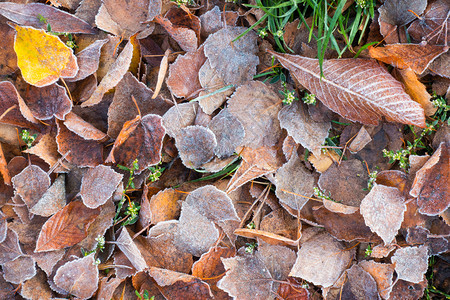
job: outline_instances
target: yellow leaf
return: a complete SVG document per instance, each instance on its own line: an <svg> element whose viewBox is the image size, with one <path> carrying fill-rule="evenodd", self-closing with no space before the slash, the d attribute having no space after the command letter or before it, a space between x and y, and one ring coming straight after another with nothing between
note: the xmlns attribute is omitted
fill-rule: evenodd
<svg viewBox="0 0 450 300"><path fill-rule="evenodd" d="M57 81L60 77L67 78L74 77L78 71L78 67L76 58L71 49L66 46L58 37L47 33L45 31L36 29L29 27L15 26L17 32L15 38L14 45L14 49L17 55L18 65L21 70L24 80L30 84L39 87L47 86Z"/></svg>

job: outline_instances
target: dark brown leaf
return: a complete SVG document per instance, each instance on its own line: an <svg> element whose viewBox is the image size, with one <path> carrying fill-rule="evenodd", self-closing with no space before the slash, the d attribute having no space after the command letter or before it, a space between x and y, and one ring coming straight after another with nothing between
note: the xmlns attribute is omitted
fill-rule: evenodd
<svg viewBox="0 0 450 300"><path fill-rule="evenodd" d="M326 60L323 64L323 78L321 78L318 60L292 55L269 52L281 62L304 87L317 96L319 100L329 108L347 119L360 122L367 125L376 125L383 115L388 121L414 125L425 128L424 110L406 94L401 84L397 81L381 66L376 61L364 59L352 59Z"/></svg>
<svg viewBox="0 0 450 300"><path fill-rule="evenodd" d="M164 28L169 34L179 45L184 51L189 52L193 52L197 50L198 46L198 40L195 32L191 29L173 24L170 20L161 16L157 16L153 19Z"/></svg>
<svg viewBox="0 0 450 300"><path fill-rule="evenodd" d="M33 124L22 115L21 108L19 108L19 101L23 101L17 91L15 87L11 82L7 81L2 81L0 84L0 116L2 116L0 122L3 123L31 129L37 128Z"/></svg>
<svg viewBox="0 0 450 300"><path fill-rule="evenodd" d="M347 280L342 288L341 294L343 299L357 299L378 300L379 298L376 283L372 276L362 268L358 265L354 265L349 269L347 271Z"/></svg>
<svg viewBox="0 0 450 300"><path fill-rule="evenodd" d="M80 201L73 201L46 221L47 222L43 225L36 244L35 252L49 251L56 250L71 246L81 241L86 237L89 226L100 213L100 209L89 209Z"/></svg>
<svg viewBox="0 0 450 300"><path fill-rule="evenodd" d="M427 0L386 0L382 6L378 9L380 13L379 17L382 21L393 25L402 26L407 24L415 19L417 15L421 15L424 11L427 5ZM414 13L410 12L413 11Z"/></svg>
<svg viewBox="0 0 450 300"><path fill-rule="evenodd" d="M57 84L53 84L48 86L43 87L29 86L24 100L35 118L41 120L46 120L50 119L54 116L60 120L64 120L65 116L72 110L72 102L68 96L65 88Z"/></svg>

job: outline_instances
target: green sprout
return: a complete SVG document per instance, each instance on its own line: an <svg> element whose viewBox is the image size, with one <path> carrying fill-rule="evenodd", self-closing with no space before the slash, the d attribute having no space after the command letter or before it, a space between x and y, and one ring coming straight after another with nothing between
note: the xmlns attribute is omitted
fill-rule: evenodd
<svg viewBox="0 0 450 300"><path fill-rule="evenodd" d="M126 212L125 210L125 215L129 216L125 221L123 224L123 226L125 226L133 224L137 222L139 215L140 206L134 202L130 202L128 206Z"/></svg>
<svg viewBox="0 0 450 300"><path fill-rule="evenodd" d="M369 174L368 185L368 190L370 191L373 187L376 181L376 179L378 172L376 171L374 171Z"/></svg>
<svg viewBox="0 0 450 300"><path fill-rule="evenodd" d="M33 134L32 136L28 130L22 130L21 134L20 132L20 137L22 141L26 144L27 148L31 148L33 143L36 139L37 138L37 134Z"/></svg>
<svg viewBox="0 0 450 300"><path fill-rule="evenodd" d="M126 171L130 172L129 173L128 181L122 195L122 197L120 201L117 206L116 214L114 218L114 223L115 223L119 220L119 216L123 206L128 196L126 196L126 192L127 192L129 188L134 189L135 189L134 181L133 183L135 171L139 169L138 161L139 160L135 159L132 164L132 167L130 168L121 165L117 165L119 169ZM127 216L134 216L133 213L137 206L134 206ZM130 207L133 202L130 201ZM133 221L136 222L137 220Z"/></svg>
<svg viewBox="0 0 450 300"><path fill-rule="evenodd" d="M267 29L267 27L265 27L260 29L259 28L258 32L259 38L260 36L263 40L268 34Z"/></svg>
<svg viewBox="0 0 450 300"><path fill-rule="evenodd" d="M50 24L46 18L39 14L38 15L37 17L40 23L48 24L47 25L47 33L57 36L61 36L60 35L64 36L68 38L68 40L65 45L72 49L78 48L78 46L76 45L72 34L67 32L58 32L52 31L51 25Z"/></svg>
<svg viewBox="0 0 450 300"><path fill-rule="evenodd" d="M307 104L314 105L316 104L316 96L314 94L310 94L306 92L304 97L302 99L303 102Z"/></svg>
<svg viewBox="0 0 450 300"><path fill-rule="evenodd" d="M192 5L194 4L194 1L192 0L172 0L172 2L175 2L179 7L183 5L183 6Z"/></svg>
<svg viewBox="0 0 450 300"><path fill-rule="evenodd" d="M369 244L366 249L365 252L365 257L367 257L371 256L371 255L373 251L372 247L371 249L371 244Z"/></svg>
<svg viewBox="0 0 450 300"><path fill-rule="evenodd" d="M256 227L256 226L254 222L253 220L252 222L251 222L245 226L249 229L255 229Z"/></svg>
<svg viewBox="0 0 450 300"><path fill-rule="evenodd" d="M246 243L245 251L246 253L250 253L250 254L254 252L254 251L257 247L257 243L255 242L251 242L253 243Z"/></svg>
<svg viewBox="0 0 450 300"><path fill-rule="evenodd" d="M314 187L313 189L314 191L314 195L319 198L322 199L331 201L336 202L338 201L336 201L331 198L331 194L330 192L328 196L323 193L318 187Z"/></svg>
<svg viewBox="0 0 450 300"><path fill-rule="evenodd" d="M299 100L297 99L299 98L295 97L295 91L292 91L287 88L287 84L286 81L282 81L281 84L283 87L283 91L280 91L280 94L282 94L284 98L282 101L283 104L288 105L292 104L293 102Z"/></svg>
<svg viewBox="0 0 450 300"><path fill-rule="evenodd" d="M149 297L149 292L146 290L144 290L142 297L139 292L136 290L135 289L135 293L137 297L141 300L154 300L154 296Z"/></svg>
<svg viewBox="0 0 450 300"><path fill-rule="evenodd" d="M437 94L433 92L433 100L430 102L437 108L438 108L434 115L431 117L434 119L439 120L444 123L445 121L449 126L450 124L450 113L448 113L450 110L450 105L447 105L445 98L441 96L435 95Z"/></svg>
<svg viewBox="0 0 450 300"><path fill-rule="evenodd" d="M162 174L162 172L166 169L162 167L161 167L159 163L158 165L154 166L148 168L151 173L150 174L148 177L148 179L151 183L152 182L158 181Z"/></svg>
<svg viewBox="0 0 450 300"><path fill-rule="evenodd" d="M94 249L90 251L85 251L82 247L81 250L83 257L87 256L98 251L102 252L104 250L105 246L105 240L104 236L99 235L96 239L95 237L95 241L97 241L97 243ZM98 264L100 263L99 261Z"/></svg>

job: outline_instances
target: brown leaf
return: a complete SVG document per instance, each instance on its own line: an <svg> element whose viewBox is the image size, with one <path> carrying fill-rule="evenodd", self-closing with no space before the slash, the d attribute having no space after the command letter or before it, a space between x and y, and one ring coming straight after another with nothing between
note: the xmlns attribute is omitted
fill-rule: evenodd
<svg viewBox="0 0 450 300"><path fill-rule="evenodd" d="M212 247L208 252L203 254L198 261L196 261L192 267L192 275L208 282L210 284L211 290L214 295L216 299L228 299L229 295L217 287L217 283L221 277L225 275L225 268L222 263L221 259L225 258L229 258L235 256L235 250L230 248L216 247Z"/></svg>
<svg viewBox="0 0 450 300"><path fill-rule="evenodd" d="M169 74L166 83L171 92L177 97L185 97L192 96L201 89L199 78L199 70L205 62L206 58L204 54L203 47L201 47L194 52L188 52L184 55L178 56L174 63L169 66Z"/></svg>
<svg viewBox="0 0 450 300"><path fill-rule="evenodd" d="M4 272L3 276L6 281L17 284L20 284L27 280L28 280L35 276L36 274L35 262L33 258L28 256L21 256L13 260L8 262L2 265L3 270Z"/></svg>
<svg viewBox="0 0 450 300"><path fill-rule="evenodd" d="M14 43L15 30L9 26L5 21L0 24L0 33L2 37L2 42L0 45L0 57L2 57L2 61L0 63L0 75L9 75L15 72L18 68L17 61L17 57L15 53L13 45Z"/></svg>
<svg viewBox="0 0 450 300"><path fill-rule="evenodd" d="M126 73L130 65L133 53L133 46L131 42L128 42L113 64L109 68L107 74L104 76L94 92L89 99L81 104L81 108L82 107L92 106L101 102L104 94L109 90L115 87Z"/></svg>
<svg viewBox="0 0 450 300"><path fill-rule="evenodd" d="M85 121L73 112L69 112L66 116L64 121L64 125L71 131L75 133L79 136L86 140L104 141L107 137L107 135L89 123Z"/></svg>
<svg viewBox="0 0 450 300"><path fill-rule="evenodd" d="M417 247L406 247L398 249L394 254L391 261L395 264L395 270L399 279L415 283L418 283L424 280L424 274L426 273L428 266L428 248L425 246L421 246Z"/></svg>
<svg viewBox="0 0 450 300"><path fill-rule="evenodd" d="M247 254L236 256L236 257L221 259L227 271L226 275L217 283L218 287L226 292L235 299L269 299L278 289L279 285L279 281L286 280L295 260L295 252L286 247L270 245L260 241L258 249L254 254Z"/></svg>
<svg viewBox="0 0 450 300"><path fill-rule="evenodd" d="M163 116L163 124L166 129L167 135L174 138L180 133L181 129L194 124L198 109L198 102L187 102L189 103L184 103L171 107Z"/></svg>
<svg viewBox="0 0 450 300"><path fill-rule="evenodd" d="M53 296L52 291L49 287L45 273L38 269L36 276L26 281L22 284L20 292L21 296L27 299L38 299L40 298L45 299L49 299Z"/></svg>
<svg viewBox="0 0 450 300"><path fill-rule="evenodd" d="M66 205L65 174L60 174L53 183L42 196L37 202L37 203L30 207L29 211L34 214L46 217L48 217L52 215L61 209Z"/></svg>
<svg viewBox="0 0 450 300"><path fill-rule="evenodd" d="M449 35L450 31L450 20L448 17L448 12L450 8L448 1L444 0L438 0L434 1L431 1L421 18L414 21L408 28L408 34L414 39L419 42L425 40L428 44L435 45L442 45L446 42L445 37ZM415 13L420 14L419 12L415 11ZM443 29L446 28L446 33Z"/></svg>
<svg viewBox="0 0 450 300"><path fill-rule="evenodd" d="M393 264L387 264L379 263L374 261L364 260L359 263L359 266L371 275L375 279L380 296L384 299L388 299L391 291L392 287L391 288L393 278L394 266Z"/></svg>
<svg viewBox="0 0 450 300"><path fill-rule="evenodd" d="M379 19L393 25L403 26L415 19L417 15L421 15L424 11L427 5L427 0L386 0L384 4L378 9L380 13ZM414 10L414 14L410 12Z"/></svg>
<svg viewBox="0 0 450 300"><path fill-rule="evenodd" d="M228 111L239 120L243 126L245 131L244 141L243 145L254 149L265 146L274 146L278 141L281 134L281 129L277 117L282 105L279 97L273 90L263 83L258 81L251 81L246 84L239 87L232 96L228 102Z"/></svg>
<svg viewBox="0 0 450 300"><path fill-rule="evenodd" d="M334 237L339 240L348 242L356 240L362 242L376 242L380 240L377 235L371 232L370 228L364 223L364 219L361 214L357 212L350 214L335 213L328 210L324 207L321 207L313 210L313 214L318 224L323 225L328 232Z"/></svg>
<svg viewBox="0 0 450 300"><path fill-rule="evenodd" d="M137 32L141 32L142 36L138 38L143 38L152 32L154 27L153 24L143 24L146 20L151 21L157 15L161 14L161 1L154 1L144 0L136 1L114 0L104 0L95 18L95 22L98 28L106 31L118 36L122 36L126 39L128 39Z"/></svg>
<svg viewBox="0 0 450 300"><path fill-rule="evenodd" d="M376 183L380 185L388 186L397 188L403 195L407 196L408 193L410 188L410 184L408 181L408 175L405 173L401 171L397 170L385 170L378 173L376 179Z"/></svg>
<svg viewBox="0 0 450 300"><path fill-rule="evenodd" d="M44 194L50 186L50 179L46 172L43 171L39 166L33 165L29 165L20 173L12 178L12 182L16 192L22 199L29 208L33 207L39 200Z"/></svg>
<svg viewBox="0 0 450 300"><path fill-rule="evenodd" d="M305 148L317 155L321 153L321 147L324 143L326 138L328 137L328 133L331 128L331 122L316 122L312 120L307 111L305 111L304 106L299 102L294 102L293 104L283 107L279 113L278 116L279 121L282 128L287 130L288 134L293 137L296 143L300 144Z"/></svg>
<svg viewBox="0 0 450 300"><path fill-rule="evenodd" d="M198 40L195 32L191 29L174 24L167 18L160 16L155 16L154 20L164 28L175 41L179 44L180 48L187 52L193 52L197 50L198 46ZM195 15L194 17L198 18Z"/></svg>
<svg viewBox="0 0 450 300"><path fill-rule="evenodd" d="M301 247L297 254L297 260L290 273L289 276L299 277L316 285L320 285L324 287L330 287L336 282L351 260L353 256L353 250L346 250L343 244L335 239L327 233L318 233L308 239L303 243L301 239Z"/></svg>
<svg viewBox="0 0 450 300"><path fill-rule="evenodd" d="M93 209L98 207L104 204L113 194L122 180L123 179L123 175L116 172L110 167L102 165L99 165L94 168L89 169L82 178L80 191L80 195L86 207Z"/></svg>
<svg viewBox="0 0 450 300"><path fill-rule="evenodd" d="M404 92L402 85L398 82L381 66L373 60L361 59L349 59L327 60L323 62L323 78L321 78L319 65L317 60L299 56L270 52L288 69L301 85L317 96L319 100L329 108L344 117L352 121L357 121L367 125L376 125L383 115L388 121L414 125L425 128L425 119L423 109Z"/></svg>
<svg viewBox="0 0 450 300"><path fill-rule="evenodd" d="M206 299L212 299L213 296L210 289L209 285L205 282L196 277L182 273L172 271L159 268L152 267L146 272L155 280L159 287L161 292L166 299L197 299L201 300Z"/></svg>
<svg viewBox="0 0 450 300"><path fill-rule="evenodd" d="M3 181L6 185L11 185L11 177L9 171L7 167L7 163L3 150L1 142L0 144L0 174L2 175Z"/></svg>
<svg viewBox="0 0 450 300"><path fill-rule="evenodd" d="M179 134L176 137L176 146L179 152L180 158L185 166L192 169L200 168L204 164L210 161L214 156L214 150L217 146L216 138L213 132L208 128L197 125L193 126L189 126L181 129Z"/></svg>
<svg viewBox="0 0 450 300"><path fill-rule="evenodd" d="M372 141L372 139L370 135L367 131L363 125L355 137L350 144L348 148L351 152L358 152L363 149L366 145Z"/></svg>
<svg viewBox="0 0 450 300"><path fill-rule="evenodd" d="M442 142L439 147L421 169L416 174L410 193L411 196L416 197L419 208L419 212L426 215L436 215L446 210L450 205L449 189L448 178L450 177L449 148L449 143Z"/></svg>
<svg viewBox="0 0 450 300"><path fill-rule="evenodd" d="M64 256L67 250L63 249L59 249L61 250L51 251L47 252L33 253L33 257L40 269L41 269L48 275L46 276L50 276L53 270L53 268Z"/></svg>
<svg viewBox="0 0 450 300"><path fill-rule="evenodd" d="M176 190L169 188L161 191L151 197L150 202L151 220L152 224L156 224L162 221L166 221L178 218L181 210L181 206L180 201L185 198L184 193L177 192Z"/></svg>
<svg viewBox="0 0 450 300"><path fill-rule="evenodd" d="M363 299L378 300L379 298L376 283L372 276L362 268L358 265L354 265L349 269L347 271L347 280L342 288L341 295L343 299Z"/></svg>
<svg viewBox="0 0 450 300"><path fill-rule="evenodd" d="M57 32L65 32L78 33L93 34L97 31L84 21L68 13L51 6L39 3L34 3L22 4L9 2L5 2L0 4L0 13L7 18L16 23L23 26L29 26L46 30L47 28L47 24L51 24L52 31ZM45 17L46 22L42 22L39 16Z"/></svg>
<svg viewBox="0 0 450 300"><path fill-rule="evenodd" d="M384 47L369 47L369 55L373 58L388 64L390 64L400 69L412 69L413 72L417 74L422 74L432 61L444 52L448 51L448 47L431 45L427 44L426 45L418 44L391 44Z"/></svg>
<svg viewBox="0 0 450 300"><path fill-rule="evenodd" d="M100 213L100 209L89 209L80 201L72 201L61 210L48 219L42 227L39 237L36 244L35 252L49 251L56 250L71 246L81 241L86 237L89 226Z"/></svg>
<svg viewBox="0 0 450 300"><path fill-rule="evenodd" d="M10 229L8 229L7 232L6 237L0 245L0 264L2 265L8 262L13 260L22 255L23 255L23 253L20 247L17 233Z"/></svg>
<svg viewBox="0 0 450 300"><path fill-rule="evenodd" d="M295 210L300 211L301 209L306 203L308 199L313 193L313 188L315 185L315 180L311 173L304 166L297 153L293 153L289 161L280 168L275 174L276 184L276 194L280 201Z"/></svg>
<svg viewBox="0 0 450 300"><path fill-rule="evenodd" d="M141 113L141 115L154 114L162 116L172 106L161 97L158 97L152 100L153 93L146 85L139 81L129 72L127 72L118 84L115 89L113 101L108 109L108 135L113 138L117 138L125 122L134 119L138 115L138 111L131 96L135 96L134 97Z"/></svg>
<svg viewBox="0 0 450 300"><path fill-rule="evenodd" d="M247 29L243 27L233 27L229 26L221 29L215 33L210 35L204 43L204 49L205 55L209 60L211 66L219 75L224 81L225 85L242 85L247 81L251 80L256 73L256 67L259 63L259 59L256 55L258 49L256 36L253 32L249 32L240 38L233 42L232 41Z"/></svg>
<svg viewBox="0 0 450 300"><path fill-rule="evenodd" d="M104 39L102 40L97 40L76 54L78 64L79 68L78 72L75 77L65 80L69 82L73 82L81 80L96 72L98 68L100 55L101 53L101 49L104 44L108 42L108 39Z"/></svg>
<svg viewBox="0 0 450 300"><path fill-rule="evenodd" d="M121 233L117 239L116 243L118 247L128 259L137 271L141 271L149 267L148 266L144 258L135 243L132 239L126 227L123 227Z"/></svg>
<svg viewBox="0 0 450 300"><path fill-rule="evenodd" d="M137 116L132 120L126 122L117 138L111 151L106 161L120 164L129 168L133 168L133 163L137 158L139 168L135 171L137 175L148 167L159 163L161 159L162 142L165 135L165 129L162 124L162 119L159 115L149 114L143 117Z"/></svg>
<svg viewBox="0 0 450 300"><path fill-rule="evenodd" d="M404 203L405 198L404 197L397 188L380 185L375 185L366 197L362 200L360 208L361 214L364 218L366 225L370 227L372 231L378 234L383 240L385 244L389 244L394 240L396 235L402 224L406 207Z"/></svg>
<svg viewBox="0 0 450 300"><path fill-rule="evenodd" d="M244 128L238 119L231 114L228 109L222 109L220 113L215 116L208 125L208 128L214 133L217 140L217 145L214 150L214 154L220 158L228 157L232 155L236 152L236 148L241 145L245 134Z"/></svg>
<svg viewBox="0 0 450 300"><path fill-rule="evenodd" d="M69 162L78 166L79 167L93 167L102 163L103 161L103 146L98 141L92 140L87 140L73 132L68 129L61 121L57 121L58 133L56 139L58 147L58 152L63 155Z"/></svg>
<svg viewBox="0 0 450 300"><path fill-rule="evenodd" d="M36 128L32 123L23 116L19 107L19 100L23 101L17 91L15 87L11 82L7 81L2 81L0 84L0 117L1 115L0 122L3 123L13 125L21 127L33 129Z"/></svg>
<svg viewBox="0 0 450 300"><path fill-rule="evenodd" d="M308 300L309 298L309 293L307 289L303 288L301 282L298 280L292 277L288 277L287 282L289 283L281 283L277 293L282 299L297 300Z"/></svg>
<svg viewBox="0 0 450 300"><path fill-rule="evenodd" d="M90 255L68 262L62 266L57 270L53 280L56 285L60 288L77 297L85 299L90 298L96 291L98 287L99 273L96 265L95 264L95 259L94 254L90 254Z"/></svg>
<svg viewBox="0 0 450 300"><path fill-rule="evenodd" d="M419 283L414 283L406 281L399 279L394 285L389 299L394 300L404 300L402 299L414 300L423 299L422 297L426 288L428 284L427 280L425 279Z"/></svg>

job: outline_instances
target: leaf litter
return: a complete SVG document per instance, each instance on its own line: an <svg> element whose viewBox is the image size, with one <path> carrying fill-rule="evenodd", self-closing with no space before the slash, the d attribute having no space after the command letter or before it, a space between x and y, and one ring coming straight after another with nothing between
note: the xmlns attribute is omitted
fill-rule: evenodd
<svg viewBox="0 0 450 300"><path fill-rule="evenodd" d="M270 31L265 39L266 21L275 15L234 3L213 5L159 1L86 0L23 4L0 2L0 29L6 36L0 50L0 126L0 171L0 253L2 300L19 295L27 299L68 297L118 299L148 298L185 299L315 299L321 295L326 299L421 299L445 289L439 280L448 250L449 223L448 218L448 105L448 4L444 1L416 1L388 0L374 6L379 21L371 21L364 7L352 6L352 14L360 10L370 24L368 34L339 55L328 50L323 63L316 59L316 41L303 39L305 26L289 25L289 33ZM334 31L332 38L340 47L347 42Z"/></svg>

